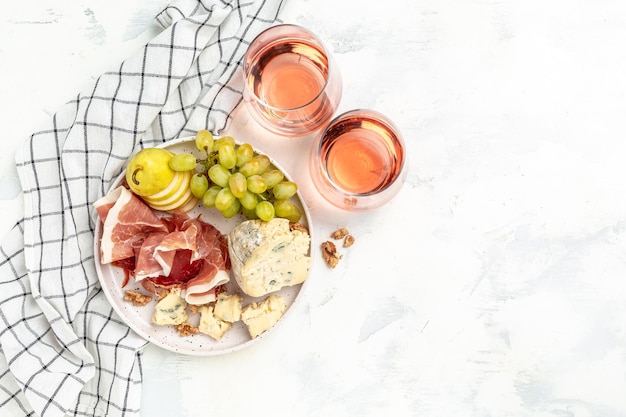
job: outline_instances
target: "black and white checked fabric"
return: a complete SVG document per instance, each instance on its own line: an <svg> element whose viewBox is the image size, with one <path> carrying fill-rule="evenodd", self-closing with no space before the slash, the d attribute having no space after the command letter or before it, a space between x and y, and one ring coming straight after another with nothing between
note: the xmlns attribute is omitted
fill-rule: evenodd
<svg viewBox="0 0 626 417"><path fill-rule="evenodd" d="M125 61L115 70L101 75L91 89L79 95L55 114L47 129L33 134L15 157L24 195L24 217L5 238L0 248L0 416L135 416L139 414L141 381L141 353L145 343L117 317L100 289L95 271L93 247L96 217L92 204L108 190L112 181L123 171L126 160L140 148L155 145L206 128L216 133L226 127L231 113L240 102L243 85L240 67L247 45L259 32L277 22L284 0L175 0L156 18L165 30L136 54Z"/></svg>

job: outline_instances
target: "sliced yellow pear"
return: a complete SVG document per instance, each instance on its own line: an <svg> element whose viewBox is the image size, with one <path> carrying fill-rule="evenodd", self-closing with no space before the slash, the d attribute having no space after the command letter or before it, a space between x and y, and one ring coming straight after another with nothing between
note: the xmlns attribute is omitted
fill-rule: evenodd
<svg viewBox="0 0 626 417"><path fill-rule="evenodd" d="M180 188L181 192L176 194L166 201L160 202L154 202L146 201L147 204L154 209L162 211L168 211L176 209L184 205L190 200L193 195L189 186Z"/></svg>
<svg viewBox="0 0 626 417"><path fill-rule="evenodd" d="M163 211L172 212L176 212L181 213L189 211L197 205L199 200L193 194L189 194L189 198L187 200L178 202L177 204L172 204L171 206L167 207L160 208L159 210Z"/></svg>
<svg viewBox="0 0 626 417"><path fill-rule="evenodd" d="M155 194L144 197L144 200L149 200L149 201L158 203L169 199L183 187L185 181L190 179L190 176L186 176L184 172L176 172L173 179L167 187L161 191Z"/></svg>
<svg viewBox="0 0 626 417"><path fill-rule="evenodd" d="M147 196L142 198L150 205L161 206L165 206L180 201L180 200L190 187L189 183L191 178L191 172L188 171L184 172L176 172L179 174L179 178L177 180L176 178L171 181L179 186L173 187L172 191L168 192L169 195L158 198L154 198L153 196ZM176 184L180 180L180 185Z"/></svg>
<svg viewBox="0 0 626 417"><path fill-rule="evenodd" d="M177 211L183 212L187 212L191 210L197 206L199 201L200 200L196 197L192 195L192 197L186 204L175 210ZM175 211L174 210L170 210L173 211Z"/></svg>

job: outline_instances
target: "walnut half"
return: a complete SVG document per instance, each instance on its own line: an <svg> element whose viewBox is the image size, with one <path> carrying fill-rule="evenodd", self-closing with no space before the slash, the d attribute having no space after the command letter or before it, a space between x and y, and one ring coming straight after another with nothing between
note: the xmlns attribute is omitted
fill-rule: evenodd
<svg viewBox="0 0 626 417"><path fill-rule="evenodd" d="M124 295L123 300L131 302L136 306L144 306L152 301L152 296L148 295L145 295L138 291L134 290L127 290Z"/></svg>
<svg viewBox="0 0 626 417"><path fill-rule="evenodd" d="M332 268L335 268L342 257L338 252L336 246L333 242L329 241L324 241L321 246L323 258L328 266Z"/></svg>
<svg viewBox="0 0 626 417"><path fill-rule="evenodd" d="M290 230L291 231L297 230L303 233L304 233L308 234L309 232L307 228L303 225L302 224L297 222L295 223L293 223L293 222L289 224Z"/></svg>
<svg viewBox="0 0 626 417"><path fill-rule="evenodd" d="M333 232L331 235L332 238L337 240L342 239L348 235L349 235L349 231L346 228L342 227Z"/></svg>
<svg viewBox="0 0 626 417"><path fill-rule="evenodd" d="M175 326L176 331L182 336L184 337L198 334L200 330L196 327L187 322L185 322Z"/></svg>

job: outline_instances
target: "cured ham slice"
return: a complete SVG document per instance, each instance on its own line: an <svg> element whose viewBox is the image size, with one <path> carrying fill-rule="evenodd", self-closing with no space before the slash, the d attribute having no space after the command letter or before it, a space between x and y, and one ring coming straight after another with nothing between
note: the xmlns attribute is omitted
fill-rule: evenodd
<svg viewBox="0 0 626 417"><path fill-rule="evenodd" d="M202 257L198 254L197 247L198 225L192 224L183 230L174 231L169 233L154 247L152 255L155 260L162 268L162 275L168 276L171 271L175 253L179 250L190 250L192 254L190 260L190 262L200 259Z"/></svg>
<svg viewBox="0 0 626 417"><path fill-rule="evenodd" d="M167 234L166 232L155 232L146 237L137 253L135 266L134 267L134 276L136 281L139 281L149 277L156 277L164 274L163 268L160 262L157 261L153 255L157 246L159 245ZM172 251L169 257L170 266L173 261L175 253Z"/></svg>
<svg viewBox="0 0 626 417"><path fill-rule="evenodd" d="M228 241L226 236L222 235L220 231L211 225L203 222L201 222L201 231L198 237L198 251L201 257L211 264L215 265L218 270L226 270L230 269L230 263L228 253Z"/></svg>
<svg viewBox="0 0 626 417"><path fill-rule="evenodd" d="M168 232L167 228L155 213L137 197L124 187L120 186L104 197L95 202L94 206L103 222L102 234L100 247L101 263L109 263L134 256L141 244L148 235L155 232Z"/></svg>
<svg viewBox="0 0 626 417"><path fill-rule="evenodd" d="M190 279L186 284L182 295L189 304L203 304L215 301L216 297L215 288L228 282L230 278L226 270L231 268L228 256L228 244L226 236L222 235L216 228L209 224L201 222L196 219L201 229L197 238L198 254L204 261L203 267L194 278Z"/></svg>
<svg viewBox="0 0 626 417"><path fill-rule="evenodd" d="M122 268L149 292L157 293L159 288L168 288L177 287L181 289L181 294L189 304L204 304L216 300L216 288L228 282L230 265L227 237L212 225L202 221L199 217L191 218L185 214L173 214L160 217L148 206L125 187L121 186L93 204L103 224L101 243L101 263L112 263Z"/></svg>
<svg viewBox="0 0 626 417"><path fill-rule="evenodd" d="M219 270L212 264L205 262L204 266L197 276L188 281L182 293L182 295L188 304L192 304L199 305L208 303L216 300L216 288L221 285L228 283L230 278L227 272L223 270Z"/></svg>

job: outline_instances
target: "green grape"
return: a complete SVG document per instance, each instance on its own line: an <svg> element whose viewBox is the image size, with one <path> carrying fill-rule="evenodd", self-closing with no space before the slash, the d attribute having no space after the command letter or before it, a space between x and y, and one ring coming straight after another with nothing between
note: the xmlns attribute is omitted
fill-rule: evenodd
<svg viewBox="0 0 626 417"><path fill-rule="evenodd" d="M236 198L242 198L246 194L247 188L247 181L245 176L239 172L235 172L230 176L229 181L229 187L231 191Z"/></svg>
<svg viewBox="0 0 626 417"><path fill-rule="evenodd" d="M299 221L300 220L302 216L302 212L300 210L297 206L295 206L295 210L293 214L286 218L291 222L294 223Z"/></svg>
<svg viewBox="0 0 626 417"><path fill-rule="evenodd" d="M219 148L222 144L230 144L233 148L236 146L236 142L232 136L225 136L215 140L213 144L212 151L217 152Z"/></svg>
<svg viewBox="0 0 626 417"><path fill-rule="evenodd" d="M280 170L276 169L272 169L263 173L262 176L265 179L267 186L268 189L272 189L275 185L284 180L284 175Z"/></svg>
<svg viewBox="0 0 626 417"><path fill-rule="evenodd" d="M207 130L200 130L196 133L195 140L195 144L198 150L209 153L212 149L214 142L214 138L211 132Z"/></svg>
<svg viewBox="0 0 626 417"><path fill-rule="evenodd" d="M255 213L260 219L265 221L269 221L274 218L275 214L275 210L273 204L268 201L260 201L255 208Z"/></svg>
<svg viewBox="0 0 626 417"><path fill-rule="evenodd" d="M296 222L300 219L302 215L298 207L291 202L286 200L277 200L274 202L275 214L278 217L285 218L292 222Z"/></svg>
<svg viewBox="0 0 626 417"><path fill-rule="evenodd" d="M187 153L183 153L179 154L176 154L172 156L168 163L169 167L174 171L178 171L180 172L184 171L188 171L196 168L197 162L195 155Z"/></svg>
<svg viewBox="0 0 626 417"><path fill-rule="evenodd" d="M209 187L208 178L204 175L197 173L191 176L190 183L190 188L193 195L198 198L202 198L202 197Z"/></svg>
<svg viewBox="0 0 626 417"><path fill-rule="evenodd" d="M260 155L256 155L253 159L259 160L260 164L260 169L258 173L258 174L262 174L268 170L271 165L271 162L268 156L261 154Z"/></svg>
<svg viewBox="0 0 626 417"><path fill-rule="evenodd" d="M208 176L214 184L218 185L221 187L227 187L229 182L230 172L226 168L219 164L211 166L208 171Z"/></svg>
<svg viewBox="0 0 626 417"><path fill-rule="evenodd" d="M286 218L294 213L295 209L295 205L289 201L285 200L277 200L274 202L275 214L278 217Z"/></svg>
<svg viewBox="0 0 626 417"><path fill-rule="evenodd" d="M231 205L227 208L223 210L221 210L221 214L226 218L230 218L237 214L240 210L241 206L241 204L238 199L235 199Z"/></svg>
<svg viewBox="0 0 626 417"><path fill-rule="evenodd" d="M257 219L258 217L256 214L255 209L249 209L245 208L242 204L241 211L241 213L248 219L252 220L253 219Z"/></svg>
<svg viewBox="0 0 626 417"><path fill-rule="evenodd" d="M261 168L261 162L258 160L254 158L246 162L239 168L239 172L243 174L246 178L251 176L260 174Z"/></svg>
<svg viewBox="0 0 626 417"><path fill-rule="evenodd" d="M243 197L240 197L239 200L243 208L250 210L253 210L256 206L258 202L257 195L254 193L248 190Z"/></svg>
<svg viewBox="0 0 626 417"><path fill-rule="evenodd" d="M222 143L218 148L218 156L220 165L221 165L227 169L230 169L236 166L237 161L235 148L231 144L227 143Z"/></svg>
<svg viewBox="0 0 626 417"><path fill-rule="evenodd" d="M272 192L275 198L279 200L285 200L295 195L297 191L297 183L290 181L283 181L273 186Z"/></svg>
<svg viewBox="0 0 626 417"><path fill-rule="evenodd" d="M217 194L215 200L215 206L218 210L222 211L228 209L235 200L237 200L230 190L230 189L226 187L221 189Z"/></svg>
<svg viewBox="0 0 626 417"><path fill-rule="evenodd" d="M237 159L236 166L241 167L245 163L252 159L254 155L254 149L249 143L245 143L236 148L236 154Z"/></svg>
<svg viewBox="0 0 626 417"><path fill-rule="evenodd" d="M202 199L202 204L206 207L214 207L217 194L223 188L217 185L212 185L214 186L209 187L207 191L203 194Z"/></svg>
<svg viewBox="0 0 626 417"><path fill-rule="evenodd" d="M258 175L253 175L247 178L247 189L256 194L260 194L266 191L268 189L266 180L262 176Z"/></svg>

